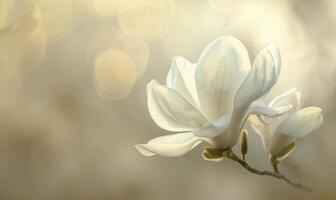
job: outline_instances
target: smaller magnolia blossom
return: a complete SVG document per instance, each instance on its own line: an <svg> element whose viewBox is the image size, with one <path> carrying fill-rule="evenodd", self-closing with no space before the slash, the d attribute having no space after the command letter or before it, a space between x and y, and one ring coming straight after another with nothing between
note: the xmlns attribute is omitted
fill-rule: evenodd
<svg viewBox="0 0 336 200"><path fill-rule="evenodd" d="M321 108L311 106L301 109L301 92L294 88L278 96L271 101L268 107L276 110L286 105L291 105L291 110L282 116L271 118L260 115L254 115L250 116L247 124L246 125L249 130L256 133L261 136L262 142L265 149L271 156L279 161L284 159L293 151L297 140L313 132L321 126L323 122L323 118Z"/></svg>
<svg viewBox="0 0 336 200"><path fill-rule="evenodd" d="M287 110L275 110L255 102L269 91L277 81L279 76L281 63L279 50L272 44L261 50L251 67L251 65L246 47L236 38L230 36L219 38L208 45L201 55L197 63L192 63L181 57L175 57L167 77L167 85L162 85L153 79L147 86L148 108L151 116L158 126L166 130L178 133L155 138L144 144L134 145L140 153L146 156L160 155L170 157L182 156L203 141L210 143L213 147L223 150L232 148L236 143L247 119L252 114L260 114L271 117L280 115Z"/></svg>

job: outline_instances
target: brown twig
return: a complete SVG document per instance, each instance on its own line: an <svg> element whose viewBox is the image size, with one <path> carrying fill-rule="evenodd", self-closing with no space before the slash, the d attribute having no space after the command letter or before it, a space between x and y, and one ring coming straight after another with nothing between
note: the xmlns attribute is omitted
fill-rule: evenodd
<svg viewBox="0 0 336 200"><path fill-rule="evenodd" d="M272 172L265 170L262 171L254 168L250 166L247 162L241 159L231 150L226 150L227 155L227 159L228 158L239 163L239 164L250 172L254 174L260 175L269 176L282 180L283 180L292 186L299 189L307 191L312 191L310 187L309 189L308 187L303 185L300 183L293 182L293 181L289 179L285 176L283 174Z"/></svg>

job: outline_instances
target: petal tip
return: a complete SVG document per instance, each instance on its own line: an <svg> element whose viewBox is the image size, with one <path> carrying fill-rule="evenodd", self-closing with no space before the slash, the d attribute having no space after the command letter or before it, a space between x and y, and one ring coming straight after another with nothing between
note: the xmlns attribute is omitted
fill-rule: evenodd
<svg viewBox="0 0 336 200"><path fill-rule="evenodd" d="M157 82L159 81L157 81L154 79L151 80L151 81L147 83L147 88L160 83Z"/></svg>
<svg viewBox="0 0 336 200"><path fill-rule="evenodd" d="M147 83L146 90L147 88L147 94L151 88L152 90L152 87L159 84L158 81L157 81L154 79L151 80L151 81Z"/></svg>
<svg viewBox="0 0 336 200"><path fill-rule="evenodd" d="M271 51L274 52L274 51L278 51L278 48L274 42L272 42L268 44L266 48Z"/></svg>
<svg viewBox="0 0 336 200"><path fill-rule="evenodd" d="M322 109L319 107L313 106L309 106L311 107L308 107L302 110L303 113L315 115L322 115Z"/></svg>
<svg viewBox="0 0 336 200"><path fill-rule="evenodd" d="M298 88L294 87L295 88L291 88L289 91L297 93L297 92L301 92L300 91Z"/></svg>
<svg viewBox="0 0 336 200"><path fill-rule="evenodd" d="M272 42L268 44L265 49L266 49L266 51L270 52L271 56L272 54L273 59L275 59L279 61L279 63L281 58L280 54L280 50L279 49L274 42Z"/></svg>
<svg viewBox="0 0 336 200"><path fill-rule="evenodd" d="M155 154L147 149L146 147L145 149L145 144L137 144L133 146L137 149L137 151L143 155L144 156L148 156L146 157L152 156L156 155Z"/></svg>
<svg viewBox="0 0 336 200"><path fill-rule="evenodd" d="M237 38L231 35L229 35L225 37L227 38L225 39L230 40L239 40Z"/></svg>

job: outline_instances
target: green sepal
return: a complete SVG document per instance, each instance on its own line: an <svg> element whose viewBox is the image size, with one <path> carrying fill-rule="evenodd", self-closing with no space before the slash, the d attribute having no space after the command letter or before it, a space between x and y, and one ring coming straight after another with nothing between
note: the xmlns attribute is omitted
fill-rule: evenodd
<svg viewBox="0 0 336 200"><path fill-rule="evenodd" d="M278 167L278 163L280 162L278 158L274 156L270 156L270 161L274 170L275 173L279 173Z"/></svg>
<svg viewBox="0 0 336 200"><path fill-rule="evenodd" d="M211 161L218 162L222 161L224 159L224 155L222 150L217 148L211 147L205 147L203 151L202 156L205 160Z"/></svg>
<svg viewBox="0 0 336 200"><path fill-rule="evenodd" d="M272 165L276 165L280 162L278 158L278 157L273 156L269 156L271 157L269 158Z"/></svg>

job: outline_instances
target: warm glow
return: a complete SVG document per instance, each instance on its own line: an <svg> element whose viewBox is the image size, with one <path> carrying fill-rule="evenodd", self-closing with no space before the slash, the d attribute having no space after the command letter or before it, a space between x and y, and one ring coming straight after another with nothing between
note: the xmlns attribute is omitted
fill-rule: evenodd
<svg viewBox="0 0 336 200"><path fill-rule="evenodd" d="M73 9L72 0L59 0L55 1L47 0L36 0L41 13L42 20L42 24L41 25L46 33L47 36L56 36L60 34L64 34L64 31L70 27L73 17Z"/></svg>
<svg viewBox="0 0 336 200"><path fill-rule="evenodd" d="M336 106L336 0L330 0L161 0L0 0L0 200L201 200L205 199L232 200L316 200L336 200L335 152ZM219 86L234 76L230 73L197 85L190 84L181 90L203 87L203 92L191 91L196 105L178 104L174 107L169 106L169 101L180 97L163 92L154 91L155 95L151 109L160 106L161 110L148 111L147 84L154 79L164 86L170 77L170 86L184 86L173 81L192 81L193 76L181 78L175 69L175 76L166 77L175 57L183 57L192 63L189 68L199 63L202 52L211 41L224 36L235 36L247 47L251 64L262 49L272 42L281 52L281 70L278 81L265 97L265 104L269 105L277 96L297 87L302 93L302 108L318 106L325 121L320 128L295 144L295 149L279 168L289 178L313 187L314 193L304 193L291 188L281 181L255 176L243 171L236 163L225 162L216 164L204 162L201 156L202 148L209 145L204 141L196 147L199 141L191 140L188 147L195 148L182 159L144 158L134 148L135 144L146 143L152 138L183 133L177 146L190 141L190 131L200 131L200 127L176 132L162 129L152 119L151 114L157 120L166 110L170 118L176 112L190 113L200 100L195 96L210 97L209 104L219 105L207 111L211 122L215 122L217 112L230 114L234 105L221 105L237 93L221 94L226 88L219 88L211 90L211 86ZM262 170L272 169L266 159L269 152L265 151L265 144L272 134L258 135L247 132L249 152L246 158L252 167ZM306 110L282 126L283 133L300 130L300 116L307 117L317 124L322 118L315 118L316 110ZM275 133L272 137L273 154L277 154L288 141L282 143ZM222 70L203 70L204 75L215 78ZM262 130L265 123L260 116L250 120ZM178 121L195 122L184 116L177 115ZM265 132L279 128L277 121L267 120L274 127ZM234 150L239 154L240 138L233 138L237 143ZM194 71L185 69L182 74L194 75ZM165 143L163 150L173 140L155 141ZM212 128L210 123L205 126L201 128ZM142 149L145 154L149 155L148 149ZM241 121L234 118L236 125ZM197 109L203 115L205 110ZM289 129L296 125L296 129Z"/></svg>
<svg viewBox="0 0 336 200"><path fill-rule="evenodd" d="M173 17L174 7L174 2L171 0L156 0L152 1L150 5L142 9L131 11L126 12L121 14L117 17L119 25L122 31L127 35L134 38L147 41L151 41L157 39L164 34L171 22Z"/></svg>
<svg viewBox="0 0 336 200"><path fill-rule="evenodd" d="M103 16L113 16L119 14L120 14L126 11L130 11L144 8L148 6L152 0L133 0L131 3L127 1L123 0L93 0L95 5L95 7L98 13Z"/></svg>
<svg viewBox="0 0 336 200"><path fill-rule="evenodd" d="M110 99L119 99L124 97L130 92L134 85L136 78L136 70L133 62L131 58L127 54L122 51L118 50L111 50L104 52L97 56L95 63L95 75L97 90L98 94L103 97Z"/></svg>

